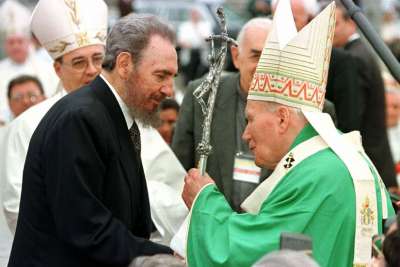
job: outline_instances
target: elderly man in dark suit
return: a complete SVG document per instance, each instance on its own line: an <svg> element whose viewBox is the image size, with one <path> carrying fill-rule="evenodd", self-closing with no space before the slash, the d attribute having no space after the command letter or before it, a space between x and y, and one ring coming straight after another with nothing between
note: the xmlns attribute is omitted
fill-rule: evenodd
<svg viewBox="0 0 400 267"><path fill-rule="evenodd" d="M368 156L369 156L376 167L387 187L396 187L397 185L393 160L390 151L386 129L385 118L385 104L384 85L379 66L372 53L362 41L356 30L357 30L355 22L351 20L344 6L338 1L336 1L337 5L336 10L336 25L333 43L334 47L342 47L356 58L358 63L355 67L358 67L360 77L360 81L364 96L361 126L360 130L364 147ZM359 112L355 109L354 112Z"/></svg>
<svg viewBox="0 0 400 267"><path fill-rule="evenodd" d="M217 94L211 130L211 143L213 150L207 162L207 171L214 179L219 189L225 196L233 209L240 212L240 204L257 186L268 174L268 170L261 170L260 174L243 175L243 172L252 173L256 172L254 168L245 169L244 165L254 164L254 158L246 142L241 138L246 125L245 110L247 94L260 56L266 39L272 26L271 20L264 18L254 18L245 24L238 35L238 47L231 47L233 63L240 73L226 73L222 75ZM172 148L186 170L195 167L199 159L195 151L197 145L201 139L203 117L201 108L193 96L193 91L200 83L200 79L190 84L181 106L180 113L173 139ZM332 103L327 103L328 109L333 110ZM238 170L242 172L234 174Z"/></svg>
<svg viewBox="0 0 400 267"><path fill-rule="evenodd" d="M55 104L41 121L31 140L25 164L19 218L9 266L127 266L132 259L138 256L173 252L167 247L156 244L147 239L154 228L151 220L147 189L140 156L140 135L135 121L141 121L145 124L151 124L159 118L156 111L161 100L172 94L173 78L177 71L177 57L174 45L175 37L170 28L153 16L143 15L130 15L117 22L108 37L103 72L89 85L65 97Z"/></svg>

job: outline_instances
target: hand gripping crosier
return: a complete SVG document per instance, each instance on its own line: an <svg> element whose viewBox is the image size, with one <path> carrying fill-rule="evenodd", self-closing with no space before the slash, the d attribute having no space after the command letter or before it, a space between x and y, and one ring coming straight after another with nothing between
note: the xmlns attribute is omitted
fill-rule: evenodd
<svg viewBox="0 0 400 267"><path fill-rule="evenodd" d="M205 40L211 42L211 51L208 57L210 64L210 69L206 78L196 89L193 94L200 105L204 116L202 138L196 150L200 157L198 165L201 175L205 175L207 159L211 153L212 147L210 144L210 133L214 106L221 73L225 62L228 44L229 43L237 45L236 41L228 36L225 18L223 8L219 7L217 10L217 14L219 19L219 23L221 30L221 35L212 35ZM215 40L221 40L221 47L216 50L214 43ZM210 93L207 100L207 105L203 98L209 91Z"/></svg>

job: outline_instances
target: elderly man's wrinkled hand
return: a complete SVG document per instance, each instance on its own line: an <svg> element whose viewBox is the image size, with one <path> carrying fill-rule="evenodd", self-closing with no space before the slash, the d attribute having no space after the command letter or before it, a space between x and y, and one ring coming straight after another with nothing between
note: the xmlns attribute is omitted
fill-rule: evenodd
<svg viewBox="0 0 400 267"><path fill-rule="evenodd" d="M190 169L184 180L185 182L184 188L182 193L182 197L188 209L191 209L192 204L197 195L202 188L206 185L214 182L208 175L202 176L200 175L200 171L197 169Z"/></svg>

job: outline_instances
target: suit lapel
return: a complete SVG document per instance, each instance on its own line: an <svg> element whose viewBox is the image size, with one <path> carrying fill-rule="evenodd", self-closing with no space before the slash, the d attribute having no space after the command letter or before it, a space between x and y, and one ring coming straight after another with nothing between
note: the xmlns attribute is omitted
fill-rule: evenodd
<svg viewBox="0 0 400 267"><path fill-rule="evenodd" d="M117 100L111 90L108 86L100 76L99 76L92 82L91 86L92 91L99 100L103 103L110 115L112 119L113 124L121 146L126 144L130 137L124 116L120 107Z"/></svg>
<svg viewBox="0 0 400 267"><path fill-rule="evenodd" d="M135 150L132 142L130 138L129 133L124 116L120 107L117 100L111 90L108 86L99 75L92 83L92 88L93 92L98 99L103 103L109 113L116 132L116 136L119 142L121 155L120 156L120 162L123 168L125 181L129 184L131 193L135 192L133 188L140 188L138 184L134 184L141 179L132 179L132 177L135 177L135 170L139 170L140 174L144 177L144 173L140 163L141 163L140 158L137 154ZM133 162L141 166L133 166L132 163ZM133 160L125 160L130 158Z"/></svg>
<svg viewBox="0 0 400 267"><path fill-rule="evenodd" d="M213 126L212 138L215 140L211 140L214 145L215 152L219 170L221 177L230 177L227 179L222 179L221 183L222 183L227 198L230 198L232 193L232 178L235 151L236 147L236 114L237 96L236 89L238 85L239 75L237 73L232 77L228 77L224 80L224 84L220 85L221 90L219 91L215 109Z"/></svg>

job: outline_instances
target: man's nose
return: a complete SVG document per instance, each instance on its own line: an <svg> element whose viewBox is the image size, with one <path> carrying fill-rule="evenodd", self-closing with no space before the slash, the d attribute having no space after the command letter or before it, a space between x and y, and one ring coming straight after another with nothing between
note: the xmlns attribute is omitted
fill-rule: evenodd
<svg viewBox="0 0 400 267"><path fill-rule="evenodd" d="M173 80L170 82L169 82L161 88L161 90L162 94L168 97L172 97L174 92L174 89Z"/></svg>
<svg viewBox="0 0 400 267"><path fill-rule="evenodd" d="M242 139L248 143L250 139L249 131L248 128L248 124L245 128L245 129L242 135Z"/></svg>
<svg viewBox="0 0 400 267"><path fill-rule="evenodd" d="M89 60L88 65L85 71L86 73L86 74L90 75L94 75L101 70L100 69L100 68L93 64L94 63L90 61Z"/></svg>

